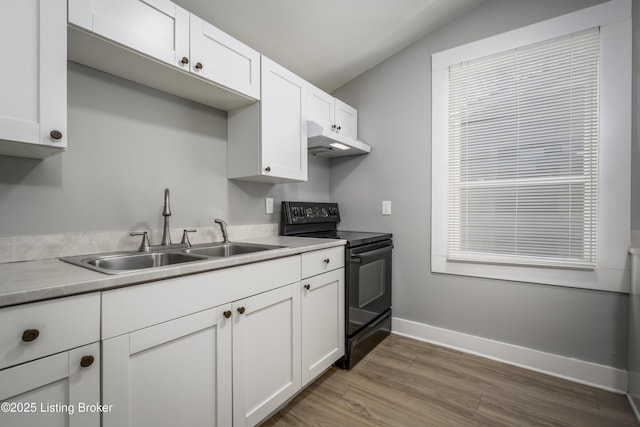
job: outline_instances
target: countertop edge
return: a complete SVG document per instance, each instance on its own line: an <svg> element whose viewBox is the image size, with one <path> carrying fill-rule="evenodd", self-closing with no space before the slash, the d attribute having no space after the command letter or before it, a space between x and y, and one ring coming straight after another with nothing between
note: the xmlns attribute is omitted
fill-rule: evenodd
<svg viewBox="0 0 640 427"><path fill-rule="evenodd" d="M16 305L118 288L195 274L296 255L307 252L345 245L345 240L288 237L274 236L241 240L236 242L280 245L284 248L218 259L135 272L112 275L96 272L55 259L0 264L0 308Z"/></svg>

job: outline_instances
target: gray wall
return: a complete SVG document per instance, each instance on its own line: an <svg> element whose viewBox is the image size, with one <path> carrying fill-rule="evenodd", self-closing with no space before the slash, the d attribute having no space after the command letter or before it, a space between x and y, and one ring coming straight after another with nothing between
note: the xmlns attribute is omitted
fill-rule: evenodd
<svg viewBox="0 0 640 427"><path fill-rule="evenodd" d="M626 367L628 295L613 293L430 273L431 107L430 54L598 3L594 0L539 0L535 1L488 0L475 9L444 26L337 90L334 95L359 108L359 136L374 147L369 156L331 160L331 198L342 206L343 228L389 231L394 233L394 316L504 342L620 368ZM381 216L381 200L392 200L392 216Z"/></svg>
<svg viewBox="0 0 640 427"><path fill-rule="evenodd" d="M68 119L69 147L67 152L42 161L0 156L0 236L12 236L81 231L131 230L162 227L161 215L164 188L170 188L172 209L171 227L213 225L213 217L226 218L231 225L279 222L279 202L284 199L329 200L329 160L310 157L309 183L276 185L226 180L227 137L226 132L226 113L102 73L70 62L68 66ZM264 205L267 195L276 199L276 214L265 215Z"/></svg>

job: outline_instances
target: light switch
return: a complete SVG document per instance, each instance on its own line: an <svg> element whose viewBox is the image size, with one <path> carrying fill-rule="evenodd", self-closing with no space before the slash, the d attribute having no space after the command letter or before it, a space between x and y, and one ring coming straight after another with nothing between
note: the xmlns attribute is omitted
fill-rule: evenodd
<svg viewBox="0 0 640 427"><path fill-rule="evenodd" d="M267 197L265 200L265 208L266 214L273 214L274 212L274 199L270 197Z"/></svg>
<svg viewBox="0 0 640 427"><path fill-rule="evenodd" d="M391 201L382 201L382 215L391 215Z"/></svg>

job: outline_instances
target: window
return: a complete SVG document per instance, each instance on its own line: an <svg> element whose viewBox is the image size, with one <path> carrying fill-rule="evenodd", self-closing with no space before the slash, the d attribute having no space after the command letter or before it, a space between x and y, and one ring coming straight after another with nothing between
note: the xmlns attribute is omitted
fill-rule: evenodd
<svg viewBox="0 0 640 427"><path fill-rule="evenodd" d="M630 230L629 169L631 120L630 5L629 0L617 0L434 55L432 75L433 99L432 169L432 270L436 272L623 291L628 288L625 262ZM611 213L617 206L627 211Z"/></svg>
<svg viewBox="0 0 640 427"><path fill-rule="evenodd" d="M534 265L596 267L597 212L598 84L599 27L491 56L449 66L449 124L448 259Z"/></svg>

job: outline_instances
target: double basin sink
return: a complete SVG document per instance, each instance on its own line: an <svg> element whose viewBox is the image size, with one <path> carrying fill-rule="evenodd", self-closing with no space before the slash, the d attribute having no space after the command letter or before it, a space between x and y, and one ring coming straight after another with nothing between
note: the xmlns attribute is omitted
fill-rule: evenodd
<svg viewBox="0 0 640 427"><path fill-rule="evenodd" d="M76 256L59 258L63 261L96 271L108 274L116 274L151 268L164 267L180 264L221 258L283 248L283 246L242 243L218 243L214 244L202 244L189 247L169 248L163 248L146 252L124 252Z"/></svg>

